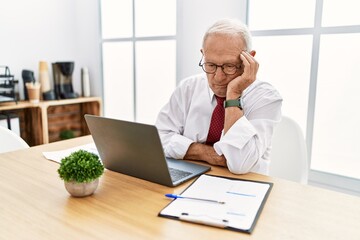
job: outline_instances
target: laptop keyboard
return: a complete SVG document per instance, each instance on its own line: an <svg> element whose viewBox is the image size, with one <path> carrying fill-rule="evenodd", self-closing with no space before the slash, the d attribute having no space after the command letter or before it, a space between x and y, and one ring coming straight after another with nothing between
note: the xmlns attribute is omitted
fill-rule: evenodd
<svg viewBox="0 0 360 240"><path fill-rule="evenodd" d="M173 168L169 168L170 173L172 181L175 182L179 180L192 174L193 173L189 172Z"/></svg>

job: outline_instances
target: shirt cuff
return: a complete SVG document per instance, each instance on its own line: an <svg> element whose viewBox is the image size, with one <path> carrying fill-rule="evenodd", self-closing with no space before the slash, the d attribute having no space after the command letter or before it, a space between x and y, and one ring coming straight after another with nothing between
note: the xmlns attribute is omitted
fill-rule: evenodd
<svg viewBox="0 0 360 240"><path fill-rule="evenodd" d="M243 116L233 124L233 126L228 130L226 134L221 137L220 141L214 144L214 148L218 155L222 155L224 154L222 150L223 147L228 146L232 146L237 149L242 149L249 141L253 136L257 134L256 130L253 126L245 116Z"/></svg>
<svg viewBox="0 0 360 240"><path fill-rule="evenodd" d="M183 159L189 147L193 142L192 140L188 138L177 134L172 136L168 145L165 150L165 155L168 157L176 159Z"/></svg>

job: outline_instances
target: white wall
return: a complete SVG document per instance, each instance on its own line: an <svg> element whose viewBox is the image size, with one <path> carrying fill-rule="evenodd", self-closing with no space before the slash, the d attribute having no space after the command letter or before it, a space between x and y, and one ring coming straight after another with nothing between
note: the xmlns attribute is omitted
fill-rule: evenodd
<svg viewBox="0 0 360 240"><path fill-rule="evenodd" d="M185 77L202 72L202 71L198 64L201 58L200 50L202 46L202 37L205 32L214 22L220 18L237 18L245 22L246 16L246 0L225 0L221 1L215 0L177 0L177 7L178 20L177 25L177 80L178 82Z"/></svg>
<svg viewBox="0 0 360 240"><path fill-rule="evenodd" d="M39 0L0 0L1 11L0 18L0 66L5 65L9 67L11 72L20 82L19 86L21 97L23 93L21 71L25 69L34 71L35 78L38 78L39 61L47 61L50 72L51 70L51 63L59 61L75 61L75 66L73 84L76 92L81 93L80 74L81 67L86 66L89 68L91 81L91 95L101 96L102 90L101 84L99 30L99 17L98 0L53 0L49 1Z"/></svg>

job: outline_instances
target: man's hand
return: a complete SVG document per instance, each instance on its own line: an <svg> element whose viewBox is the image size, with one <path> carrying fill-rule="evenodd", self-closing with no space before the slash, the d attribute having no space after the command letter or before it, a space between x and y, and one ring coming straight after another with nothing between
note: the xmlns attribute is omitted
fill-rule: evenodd
<svg viewBox="0 0 360 240"><path fill-rule="evenodd" d="M239 98L244 90L256 80L256 75L259 67L259 63L254 59L256 52L252 51L249 53L244 51L240 54L240 58L242 61L243 71L241 75L237 77L228 83L226 97L227 100L231 99L235 99ZM226 134L228 130L232 127L235 122L243 116L243 111L238 108L225 108L224 134Z"/></svg>
<svg viewBox="0 0 360 240"><path fill-rule="evenodd" d="M259 64L255 59L254 57L256 53L255 51L251 51L250 53L244 51L240 53L240 58L242 61L243 68L243 73L230 82L229 83L227 89L227 99L234 99L240 96L245 89L255 81L259 66Z"/></svg>
<svg viewBox="0 0 360 240"><path fill-rule="evenodd" d="M217 154L212 146L207 145L199 143L192 143L189 147L185 156L184 155L184 159L191 160L198 160L205 161L212 165L227 166L225 157L224 156L220 156Z"/></svg>

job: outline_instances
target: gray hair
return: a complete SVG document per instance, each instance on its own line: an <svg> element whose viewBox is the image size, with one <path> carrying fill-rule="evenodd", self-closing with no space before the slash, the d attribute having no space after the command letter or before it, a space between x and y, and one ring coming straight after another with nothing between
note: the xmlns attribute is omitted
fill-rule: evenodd
<svg viewBox="0 0 360 240"><path fill-rule="evenodd" d="M252 45L251 34L247 26L242 22L236 19L221 19L217 21L216 21L206 32L203 38L203 48L205 43L205 42L208 37L213 34L220 34L232 36L240 36L244 40L247 52L252 50Z"/></svg>

